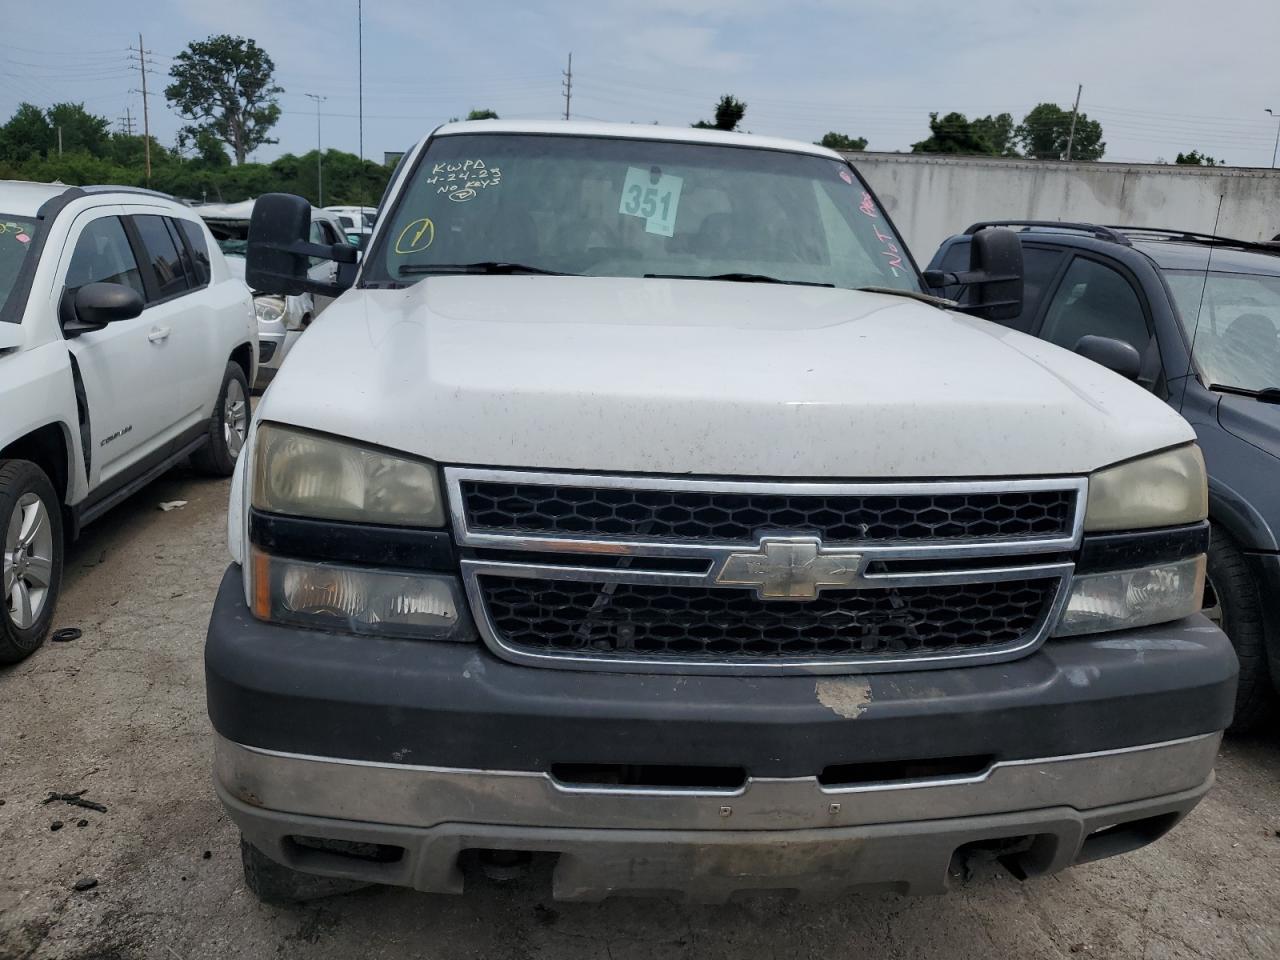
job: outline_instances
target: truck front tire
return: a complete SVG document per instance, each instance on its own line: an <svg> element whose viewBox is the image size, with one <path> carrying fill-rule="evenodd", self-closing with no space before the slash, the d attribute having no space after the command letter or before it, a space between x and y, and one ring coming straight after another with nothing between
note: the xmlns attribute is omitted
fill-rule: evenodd
<svg viewBox="0 0 1280 960"><path fill-rule="evenodd" d="M3 538L3 602L0 606L0 663L15 663L27 657L41 645L52 623L61 583L64 547L61 505L50 479L39 466L27 460L0 460L0 534Z"/></svg>
<svg viewBox="0 0 1280 960"><path fill-rule="evenodd" d="M265 855L242 836L240 840L241 857L246 887L262 902L279 906L288 906L315 899L352 892L369 885L358 881L330 878L307 874L279 864Z"/></svg>
<svg viewBox="0 0 1280 960"><path fill-rule="evenodd" d="M226 477L232 475L237 460L247 436L250 417L249 387L245 373L238 363L228 362L210 422L208 443L193 455L194 466L202 472L214 476Z"/></svg>

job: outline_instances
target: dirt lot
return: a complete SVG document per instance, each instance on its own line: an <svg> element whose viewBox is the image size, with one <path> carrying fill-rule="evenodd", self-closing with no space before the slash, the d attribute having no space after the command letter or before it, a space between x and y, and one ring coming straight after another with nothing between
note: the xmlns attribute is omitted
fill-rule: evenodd
<svg viewBox="0 0 1280 960"><path fill-rule="evenodd" d="M483 883L461 898L430 897L407 891L372 890L291 910L262 907L242 885L236 834L213 797L209 781L210 733L204 705L201 650L209 608L223 567L226 485L175 472L87 531L72 553L57 625L83 628L81 640L49 644L24 664L0 670L0 958L112 959L213 957L641 958L796 957L1026 958L1037 957L1280 957L1280 739L1227 743L1219 764L1219 785L1176 833L1139 853L1023 884L993 870L943 899L862 898L815 904L754 900L715 909L637 900L584 905L554 903L535 880L513 889ZM77 792L108 807L105 813L42 801L50 791ZM188 499L187 507L164 513L159 502ZM71 889L80 877L99 882L85 893Z"/></svg>

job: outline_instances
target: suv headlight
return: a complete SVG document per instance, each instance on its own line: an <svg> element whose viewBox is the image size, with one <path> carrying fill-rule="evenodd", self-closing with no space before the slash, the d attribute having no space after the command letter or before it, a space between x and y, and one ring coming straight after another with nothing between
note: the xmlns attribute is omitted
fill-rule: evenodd
<svg viewBox="0 0 1280 960"><path fill-rule="evenodd" d="M319 434L264 422L256 430L251 504L259 510L317 519L421 527L443 527L444 509L435 464Z"/></svg>
<svg viewBox="0 0 1280 960"><path fill-rule="evenodd" d="M1142 532L1152 528L1202 525L1208 516L1207 479L1202 455L1197 445L1192 444L1098 471L1090 477L1084 529L1090 533ZM1127 569L1077 573L1073 578L1070 595L1054 635L1061 637L1135 628L1181 619L1201 610L1205 575L1205 554L1188 550L1191 555L1160 558L1162 562Z"/></svg>
<svg viewBox="0 0 1280 960"><path fill-rule="evenodd" d="M284 298L272 295L257 295L253 299L255 314L259 322L271 323L280 322L284 317L286 306Z"/></svg>

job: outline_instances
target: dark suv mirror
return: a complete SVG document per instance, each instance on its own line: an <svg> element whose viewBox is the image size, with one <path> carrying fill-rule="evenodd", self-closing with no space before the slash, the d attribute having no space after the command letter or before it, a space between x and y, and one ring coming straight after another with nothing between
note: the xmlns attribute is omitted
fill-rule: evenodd
<svg viewBox="0 0 1280 960"><path fill-rule="evenodd" d="M934 289L956 285L974 287L974 302L958 307L963 311L994 321L1007 321L1017 318L1022 311L1023 295L1023 263L1021 243L1014 231L998 228L987 228L974 233L970 242L970 268L967 272L955 273L937 270L925 271L924 278L926 284Z"/></svg>
<svg viewBox="0 0 1280 960"><path fill-rule="evenodd" d="M1118 339L1094 335L1085 335L1075 344L1074 352L1095 362L1130 380L1137 380L1141 371L1142 359L1136 348L1127 342Z"/></svg>
<svg viewBox="0 0 1280 960"><path fill-rule="evenodd" d="M312 280L308 275L310 256L335 261L340 264L356 264L357 250L348 244L316 244L310 242L311 208L307 200L294 195L275 193L262 195L255 202L250 222L246 255L246 282L251 289L260 293L291 295L309 293L335 297L353 284L354 270L339 271L339 279L333 282Z"/></svg>
<svg viewBox="0 0 1280 960"><path fill-rule="evenodd" d="M134 288L117 283L97 282L86 284L78 288L72 300L72 315L63 326L65 336L74 336L87 331L101 328L109 323L132 319L140 315L144 308L143 298Z"/></svg>

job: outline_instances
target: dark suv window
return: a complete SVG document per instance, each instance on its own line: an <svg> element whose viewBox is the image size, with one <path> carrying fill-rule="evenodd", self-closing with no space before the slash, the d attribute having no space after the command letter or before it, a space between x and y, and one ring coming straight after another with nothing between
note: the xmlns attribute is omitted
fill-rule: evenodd
<svg viewBox="0 0 1280 960"><path fill-rule="evenodd" d="M1048 309L1040 335L1044 339L1070 350L1074 349L1083 336L1092 335L1114 338L1130 343L1141 353L1145 351L1151 339L1142 305L1132 285L1118 271L1089 259L1077 257L1070 265Z"/></svg>
<svg viewBox="0 0 1280 960"><path fill-rule="evenodd" d="M145 298L145 292L138 266L120 219L111 215L91 221L80 234L70 261L65 281L65 291L72 296L81 286L96 282L118 283L132 288Z"/></svg>
<svg viewBox="0 0 1280 960"><path fill-rule="evenodd" d="M140 215L133 219L148 259L155 282L156 290L153 300L163 300L186 291L189 285L177 245L164 216Z"/></svg>
<svg viewBox="0 0 1280 960"><path fill-rule="evenodd" d="M201 286L209 284L211 276L209 248L204 231L197 222L186 220L176 220L190 248L193 260L194 278L194 285Z"/></svg>

